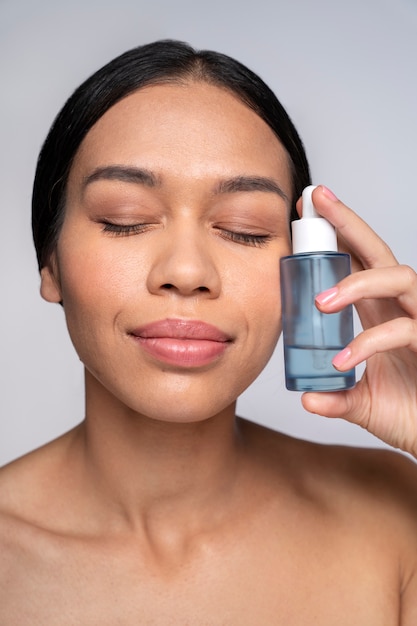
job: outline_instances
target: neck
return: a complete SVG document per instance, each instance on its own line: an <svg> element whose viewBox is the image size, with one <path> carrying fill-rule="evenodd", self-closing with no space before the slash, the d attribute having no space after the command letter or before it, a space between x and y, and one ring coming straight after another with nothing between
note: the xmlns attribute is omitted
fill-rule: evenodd
<svg viewBox="0 0 417 626"><path fill-rule="evenodd" d="M197 422L176 423L147 418L129 409L97 383L88 373L86 379L86 420L80 428L85 451L83 455L87 481L91 481L94 492L102 504L107 504L120 520L132 527L140 526L148 528L153 525L175 526L191 530L208 523L230 504L241 465L242 445L235 415L235 406L230 406L217 415Z"/></svg>

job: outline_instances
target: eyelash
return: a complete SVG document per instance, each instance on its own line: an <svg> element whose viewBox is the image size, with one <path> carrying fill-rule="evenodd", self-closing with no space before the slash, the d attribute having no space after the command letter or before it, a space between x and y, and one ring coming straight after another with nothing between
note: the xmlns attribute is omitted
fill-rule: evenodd
<svg viewBox="0 0 417 626"><path fill-rule="evenodd" d="M225 230L221 230L221 237L232 241L238 243L258 247L262 247L266 245L270 241L271 237L270 235L257 235L249 233L242 233L233 231Z"/></svg>
<svg viewBox="0 0 417 626"><path fill-rule="evenodd" d="M103 231L110 234L114 236L127 236L131 235L138 234L145 231L150 225L148 224L130 224L124 225L120 224L116 224L109 222L103 222Z"/></svg>
<svg viewBox="0 0 417 626"><path fill-rule="evenodd" d="M269 235L257 235L249 233L242 233L223 229L219 229L221 237L236 243L257 247L262 247L266 245L272 237ZM118 236L126 236L138 234L143 232L151 225L147 224L128 224L124 225L120 224L116 224L109 222L103 222L103 231L117 237Z"/></svg>

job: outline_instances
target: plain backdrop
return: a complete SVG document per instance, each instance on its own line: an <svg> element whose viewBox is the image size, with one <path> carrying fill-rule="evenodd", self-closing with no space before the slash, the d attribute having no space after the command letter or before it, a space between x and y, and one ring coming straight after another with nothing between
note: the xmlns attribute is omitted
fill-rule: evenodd
<svg viewBox="0 0 417 626"><path fill-rule="evenodd" d="M0 0L0 202L1 332L0 465L66 431L83 418L83 370L68 339L62 308L42 302L30 228L31 188L37 154L56 113L79 83L110 59L129 48L161 38L180 38L199 48L210 48L235 56L262 76L286 106L306 145L315 183L324 183L353 208L390 244L401 262L417 267L416 233L417 57L417 0L256 0L151 0L70 0ZM366 432L343 421L308 415L301 407L299 394L287 392L284 387L281 343L265 371L239 401L239 414L274 428L310 440L376 447L382 444Z"/></svg>

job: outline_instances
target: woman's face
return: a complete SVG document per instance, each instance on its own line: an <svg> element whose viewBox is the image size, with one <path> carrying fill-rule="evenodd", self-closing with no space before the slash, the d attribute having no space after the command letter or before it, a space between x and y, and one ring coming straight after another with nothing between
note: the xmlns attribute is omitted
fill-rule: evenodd
<svg viewBox="0 0 417 626"><path fill-rule="evenodd" d="M238 395L255 379L270 358L281 330L281 311L279 285L279 257L290 252L288 218L292 181L286 153L269 127L256 114L226 90L203 83L184 84L154 85L137 91L108 110L87 135L78 152L69 176L65 217L53 263L42 271L42 294L49 301L63 301L69 331L75 347L88 372L94 394L111 395L120 406L152 418L173 421L199 421L232 406Z"/></svg>

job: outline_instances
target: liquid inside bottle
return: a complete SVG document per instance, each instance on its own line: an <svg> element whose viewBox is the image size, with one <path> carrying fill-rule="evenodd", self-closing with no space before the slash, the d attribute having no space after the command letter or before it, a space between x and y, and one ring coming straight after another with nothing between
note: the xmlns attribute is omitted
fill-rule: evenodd
<svg viewBox="0 0 417 626"><path fill-rule="evenodd" d="M328 253L301 253L281 259L281 284L286 385L288 389L296 391L330 391L348 389L355 385L355 374L354 369L342 373L337 371L331 363L333 357L345 347L353 338L353 311L350 305L340 312L332 314L321 313L317 308L314 301L317 294L332 287L339 281L350 273L350 255L334 252Z"/></svg>

